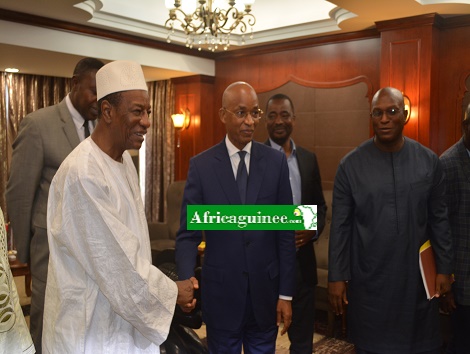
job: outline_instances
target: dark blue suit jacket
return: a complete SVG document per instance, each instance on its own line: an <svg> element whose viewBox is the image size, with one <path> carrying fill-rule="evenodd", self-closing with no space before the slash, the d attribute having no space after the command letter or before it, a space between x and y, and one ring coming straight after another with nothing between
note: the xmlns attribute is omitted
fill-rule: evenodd
<svg viewBox="0 0 470 354"><path fill-rule="evenodd" d="M247 296L250 296L258 325L263 329L276 324L276 306L279 295L293 296L295 284L295 240L293 231L205 231L206 246L205 250L201 285L203 318L206 324L218 329L231 330L239 330L242 323ZM241 204L237 186L225 142L224 141L191 159L184 194L181 215L181 225L176 238L176 257L179 279L186 279L194 275L197 251L197 246L202 239L202 231L186 231L186 205L191 204ZM292 197L285 155L267 146L253 141L249 171L246 204L292 204Z"/></svg>

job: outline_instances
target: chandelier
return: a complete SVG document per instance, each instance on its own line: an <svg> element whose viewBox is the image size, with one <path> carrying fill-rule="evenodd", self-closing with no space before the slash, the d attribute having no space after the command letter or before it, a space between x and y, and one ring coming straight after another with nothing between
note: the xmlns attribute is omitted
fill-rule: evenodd
<svg viewBox="0 0 470 354"><path fill-rule="evenodd" d="M179 0L165 0L165 4L169 11L169 18L165 23L165 27L169 29L167 40L169 44L171 41L171 35L175 33L175 29L182 29L186 34L186 47L192 48L195 46L200 50L204 47L213 52L220 48L227 50L230 46L230 34L236 30L242 34L241 39L241 45L245 44L245 34L249 26L250 29L250 39L253 39L253 31L252 27L256 21L255 17L251 13L251 7L255 0Z"/></svg>

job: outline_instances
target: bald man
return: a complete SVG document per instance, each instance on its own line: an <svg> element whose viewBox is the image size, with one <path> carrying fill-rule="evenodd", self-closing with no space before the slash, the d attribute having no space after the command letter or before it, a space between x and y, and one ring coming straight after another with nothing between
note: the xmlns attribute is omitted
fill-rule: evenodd
<svg viewBox="0 0 470 354"><path fill-rule="evenodd" d="M295 240L293 231L211 231L205 230L206 246L202 271L202 311L207 330L209 353L241 353L242 345L245 353L274 353L278 325L283 322L282 335L286 332L291 322L292 311L291 302L295 286ZM184 193L181 217L181 226L176 237L176 257L179 279L188 279L194 275L198 245L202 239L202 231L187 230L186 215L186 206L197 204L223 205L256 204L292 204L292 196L286 159L285 155L263 144L253 141L253 135L262 115L255 90L246 82L235 82L227 87L223 95L219 116L226 129L226 136L220 143L191 159ZM245 185L239 189L237 181L243 180L243 174L248 177Z"/></svg>
<svg viewBox="0 0 470 354"><path fill-rule="evenodd" d="M349 338L356 346L356 353L439 353L440 341L438 302L436 298L449 292L452 269L452 253L450 229L445 202L445 186L443 170L436 154L417 142L402 135L407 116L402 93L394 88L388 87L380 90L373 97L370 116L375 136L366 141L343 158L338 168L334 184L332 218L329 251L329 289L330 303L337 314L342 313L344 305L348 305L348 322ZM436 288L431 290L436 296L431 302L427 299L419 268L419 248L429 238L436 254L437 273ZM349 289L346 295L346 281Z"/></svg>

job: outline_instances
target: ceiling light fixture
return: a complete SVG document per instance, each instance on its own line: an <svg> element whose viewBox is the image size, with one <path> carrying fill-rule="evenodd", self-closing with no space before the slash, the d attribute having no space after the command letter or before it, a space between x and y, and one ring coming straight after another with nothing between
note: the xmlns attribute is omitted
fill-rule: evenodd
<svg viewBox="0 0 470 354"><path fill-rule="evenodd" d="M227 51L230 45L230 34L236 30L242 34L241 39L241 45L245 44L245 34L249 26L251 31L250 39L253 39L253 30L252 26L256 23L256 19L251 13L251 7L255 0L179 0L165 0L165 4L169 11L169 19L164 23L168 31L167 43L171 43L171 35L174 34L175 29L182 29L186 34L186 47L192 48L197 45L199 51L204 47L213 52L220 47Z"/></svg>
<svg viewBox="0 0 470 354"><path fill-rule="evenodd" d="M7 68L6 67L5 72L12 73L18 73L19 71L19 69L15 68Z"/></svg>

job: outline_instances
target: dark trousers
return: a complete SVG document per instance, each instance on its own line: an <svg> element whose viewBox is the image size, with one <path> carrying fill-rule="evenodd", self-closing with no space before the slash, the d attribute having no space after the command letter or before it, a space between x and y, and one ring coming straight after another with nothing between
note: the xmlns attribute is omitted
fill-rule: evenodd
<svg viewBox="0 0 470 354"><path fill-rule="evenodd" d="M210 354L240 354L243 346L243 350L245 354L275 354L275 346L278 328L275 324L267 330L261 330L258 325L254 316L252 304L248 293L244 319L241 329L234 331L228 331L206 326L208 348Z"/></svg>
<svg viewBox="0 0 470 354"><path fill-rule="evenodd" d="M296 292L292 302L292 308L293 314L292 323L288 331L288 336L291 343L290 348L290 354L311 354L313 350L314 324L315 306L315 285L304 282L300 269L299 263L297 260L296 273Z"/></svg>
<svg viewBox="0 0 470 354"><path fill-rule="evenodd" d="M37 354L42 354L42 342L43 322L45 295L46 288L49 251L46 229L40 228L35 228L33 237L31 243L30 262L30 266L32 278L32 289L30 315L30 331Z"/></svg>
<svg viewBox="0 0 470 354"><path fill-rule="evenodd" d="M451 315L451 320L453 335L453 342L449 344L450 348L448 349L448 353L462 354L466 354L470 353L470 306L463 306L456 303L457 307Z"/></svg>

